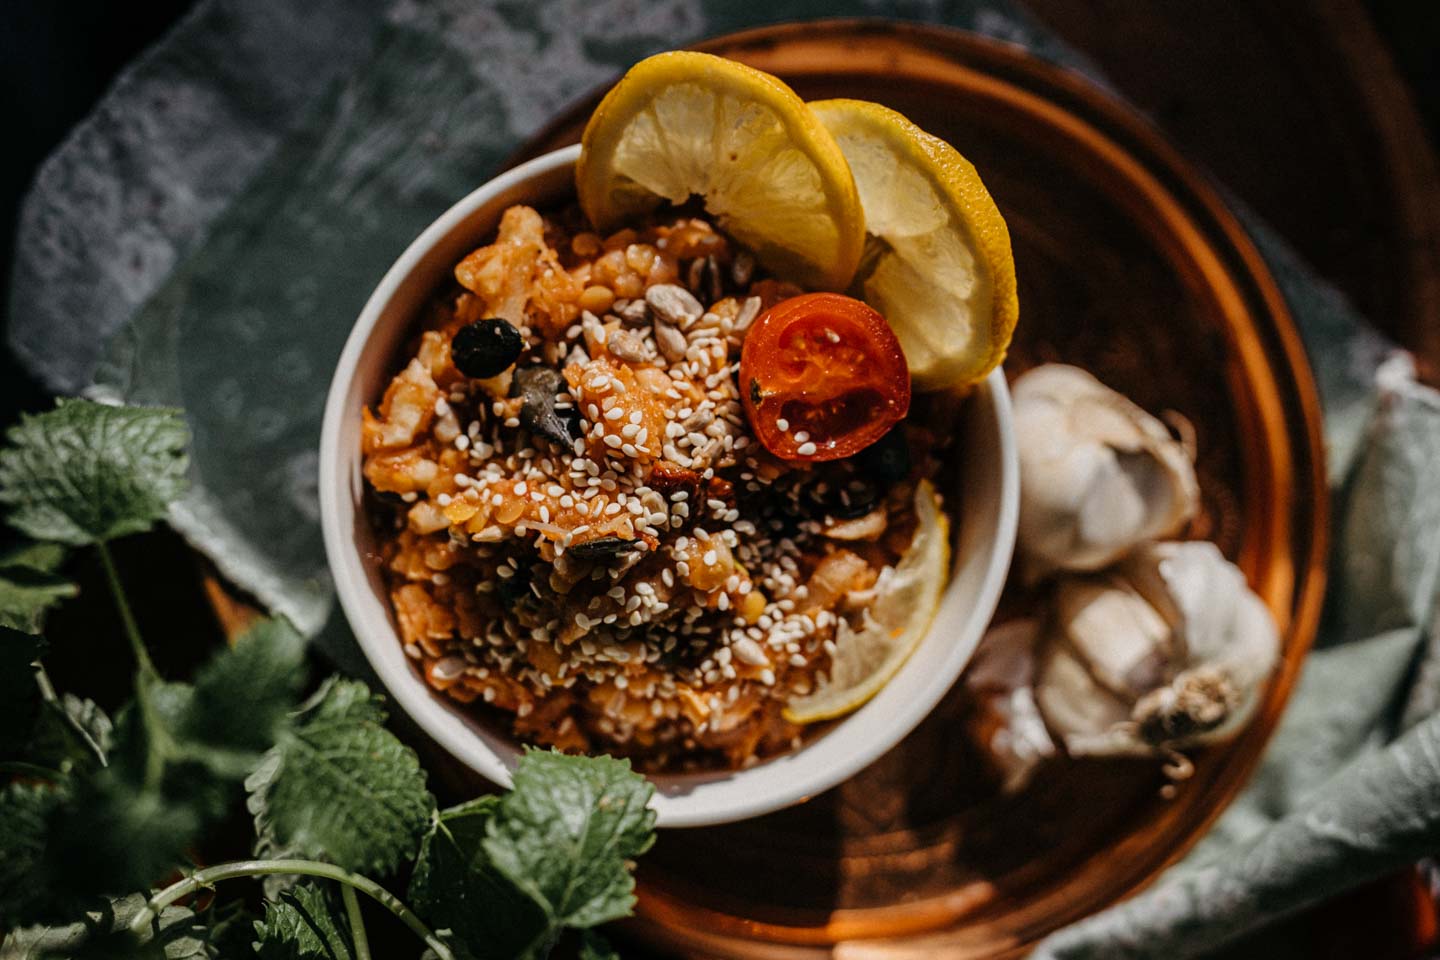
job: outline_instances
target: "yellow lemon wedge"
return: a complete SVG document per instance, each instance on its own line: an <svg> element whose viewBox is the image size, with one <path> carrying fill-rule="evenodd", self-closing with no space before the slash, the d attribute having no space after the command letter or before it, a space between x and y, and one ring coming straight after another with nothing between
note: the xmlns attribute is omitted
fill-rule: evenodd
<svg viewBox="0 0 1440 960"><path fill-rule="evenodd" d="M655 55L637 63L601 101L584 131L576 178L580 206L601 232L616 229L669 201L678 205L697 195L720 226L751 251L775 275L814 289L844 290L852 279L864 245L864 220L855 183L839 146L801 99L776 77L730 60L699 52L678 51Z"/></svg>
<svg viewBox="0 0 1440 960"><path fill-rule="evenodd" d="M843 619L836 631L835 648L826 680L811 693L790 700L784 711L785 719L801 725L835 718L857 709L878 692L900 668L928 631L943 593L949 566L948 520L940 508L937 492L929 481L922 481L917 487L914 501L918 524L911 543L897 565L883 571L875 586L876 598L862 616L862 627L856 629Z"/></svg>
<svg viewBox="0 0 1440 960"><path fill-rule="evenodd" d="M809 104L840 145L860 193L867 230L866 247L854 284L857 294L887 318L902 345L916 388L938 390L977 382L1003 361L1019 314L1015 270L1007 226L972 164L949 144L921 130L901 114L878 104L838 98Z"/></svg>

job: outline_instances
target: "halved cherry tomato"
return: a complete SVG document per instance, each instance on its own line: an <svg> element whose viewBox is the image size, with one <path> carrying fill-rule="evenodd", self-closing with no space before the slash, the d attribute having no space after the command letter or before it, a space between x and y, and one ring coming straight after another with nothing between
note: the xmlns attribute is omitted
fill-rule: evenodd
<svg viewBox="0 0 1440 960"><path fill-rule="evenodd" d="M814 293L783 300L757 319L744 341L740 367L740 389L751 426L767 450L784 460L823 461L851 456L882 437L908 412L911 380L902 348L883 316L859 300L833 293Z"/></svg>

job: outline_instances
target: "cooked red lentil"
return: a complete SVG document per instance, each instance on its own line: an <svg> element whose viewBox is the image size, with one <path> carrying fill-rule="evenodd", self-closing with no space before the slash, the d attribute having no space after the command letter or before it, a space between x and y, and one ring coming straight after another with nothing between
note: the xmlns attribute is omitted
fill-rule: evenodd
<svg viewBox="0 0 1440 960"><path fill-rule="evenodd" d="M527 206L506 211L494 242L466 256L454 269L458 284L436 295L409 357L374 412L365 410L364 464L401 640L431 686L460 702L486 705L524 740L569 750L628 754L647 770L744 765L796 745L801 730L780 716L786 700L823 680L838 618L861 616L881 568L895 563L914 534L913 484L935 470L934 438L913 415L886 439L855 458L812 464L777 460L754 440L740 401L735 374L745 333L760 312L801 290L758 273L753 258L700 218L675 217L603 238L585 230L575 210L547 220ZM519 332L486 324L501 319Z"/></svg>

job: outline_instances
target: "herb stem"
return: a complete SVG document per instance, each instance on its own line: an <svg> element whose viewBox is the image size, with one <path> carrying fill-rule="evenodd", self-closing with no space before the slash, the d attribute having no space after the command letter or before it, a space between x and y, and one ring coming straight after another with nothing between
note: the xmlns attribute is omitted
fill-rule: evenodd
<svg viewBox="0 0 1440 960"><path fill-rule="evenodd" d="M120 614L125 631L140 670L152 676L159 676L141 637L137 624L127 600L123 585L106 543L101 541L96 543L96 548L106 573L107 579Z"/></svg>
<svg viewBox="0 0 1440 960"><path fill-rule="evenodd" d="M341 893L350 925L356 960L371 960L370 952L361 909L354 888L347 884L341 884Z"/></svg>
<svg viewBox="0 0 1440 960"><path fill-rule="evenodd" d="M164 908L198 890L225 880L268 875L298 875L333 880L369 896L391 912L424 942L440 960L456 960L447 945L435 935L413 911L396 897L372 880L328 863L297 859L235 861L205 868L155 894L133 919L129 929L138 934L151 924ZM357 933L357 953L364 933Z"/></svg>

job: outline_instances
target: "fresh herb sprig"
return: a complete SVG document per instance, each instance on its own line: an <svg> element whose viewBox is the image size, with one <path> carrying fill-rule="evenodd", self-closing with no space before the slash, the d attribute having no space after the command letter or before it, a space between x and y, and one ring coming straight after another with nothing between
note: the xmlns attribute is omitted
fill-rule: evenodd
<svg viewBox="0 0 1440 960"><path fill-rule="evenodd" d="M393 914L437 960L502 960L545 957L567 930L582 930L578 953L587 960L614 958L614 951L592 928L628 914L634 906L632 863L654 840L649 785L622 761L531 751L517 765L514 790L439 811L415 754L388 731L382 702L361 682L331 676L301 703L308 662L303 639L283 620L263 620L214 656L188 683L164 677L150 655L108 546L113 539L151 529L185 489L187 431L179 411L67 401L12 428L0 456L0 499L10 524L32 541L0 555L0 931L0 958L162 957L177 960L251 954L262 958L371 960L361 898ZM96 549L135 662L134 698L111 718L94 703L55 690L44 668L44 615L77 590L59 573L69 550ZM190 853L242 800L255 820L255 859L187 868ZM216 886L242 877L265 879L263 916L247 916L244 897L222 897ZM408 874L407 903L376 881ZM183 877L149 895L146 890L179 870ZM213 891L200 913L185 904Z"/></svg>

